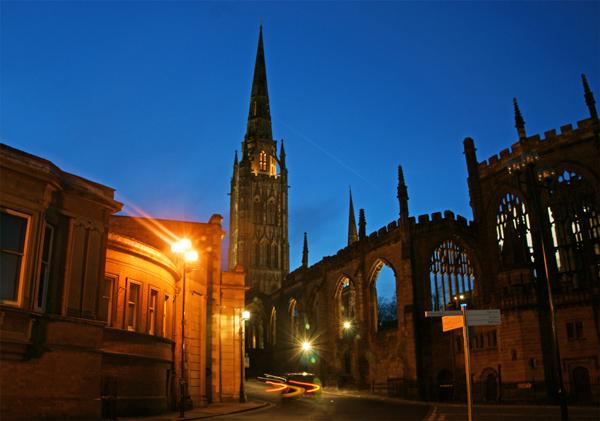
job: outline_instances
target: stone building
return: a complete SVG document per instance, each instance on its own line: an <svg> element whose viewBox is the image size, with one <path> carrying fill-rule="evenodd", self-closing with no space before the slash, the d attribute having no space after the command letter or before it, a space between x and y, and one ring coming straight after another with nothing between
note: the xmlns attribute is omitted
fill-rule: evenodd
<svg viewBox="0 0 600 421"><path fill-rule="evenodd" d="M187 381L186 400L188 405L199 406L209 402L239 398L241 347L239 332L240 313L244 302L244 275L242 271L221 272L220 246L224 233L219 215L215 215L206 223L111 216L123 206L114 199L113 189L65 172L46 160L0 144L0 246L1 286L0 319L0 362L1 384L0 416L3 420L20 419L97 419L115 412L119 415L159 413L175 406L179 399L181 344L182 266L179 257L170 251L171 242L186 235L200 254L199 261L187 266L185 353L184 375Z"/></svg>
<svg viewBox="0 0 600 421"><path fill-rule="evenodd" d="M248 326L247 345L251 358L250 374L266 370L285 371L301 368L317 372L325 384L370 387L404 397L441 400L465 398L462 340L456 333L442 333L440 321L423 317L426 310L456 310L462 302L474 309L501 309L502 325L471 328L472 371L477 401L517 401L556 400L560 373L569 399L576 401L600 401L600 171L600 126L592 93L583 76L584 95L590 116L576 124L545 132L544 136L526 134L524 121L515 99L516 144L485 161L478 160L473 139L463 140L473 221L448 211L415 217L408 214L408 195L401 166L398 173L399 218L367 236L364 209L360 211L357 231L352 200L349 211L348 246L309 267L306 236L302 266L291 272L278 287L262 288L263 296L246 296L258 317ZM232 255L236 256L242 236L233 236L245 224L255 228L255 214L249 208L252 196L247 195L245 213L240 212L240 169L236 161L232 183ZM396 286L391 316L382 317L382 303L378 303L378 280L382 269L392 271ZM315 349L309 353L301 352L299 344L306 339L313 342ZM259 243L258 231L247 230L256 237L245 237L244 243L255 241L251 250ZM555 365L553 332L556 332L560 363ZM256 208L264 207L266 198L255 194ZM549 306L554 305L555 331ZM245 146L244 156L252 155L250 147ZM263 57L261 36L259 43L259 57ZM257 106L251 101L251 117ZM552 301L547 286L551 284Z"/></svg>
<svg viewBox="0 0 600 421"><path fill-rule="evenodd" d="M277 153L277 142L273 140L262 33L262 25L259 36L246 132L242 145L241 159L238 163L237 150L235 154L230 196L230 233L229 268L241 265L246 269L247 283L251 295L268 294L280 288L283 280L289 271L288 214L288 194L286 156L282 139L278 158Z"/></svg>

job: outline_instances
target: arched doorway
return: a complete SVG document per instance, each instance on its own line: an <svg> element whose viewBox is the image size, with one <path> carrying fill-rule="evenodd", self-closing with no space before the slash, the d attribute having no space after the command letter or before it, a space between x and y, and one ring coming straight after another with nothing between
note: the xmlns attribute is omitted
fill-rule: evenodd
<svg viewBox="0 0 600 421"><path fill-rule="evenodd" d="M438 399L440 402L453 400L454 394L454 382L452 374L450 370L444 369L439 372L437 378L437 391Z"/></svg>
<svg viewBox="0 0 600 421"><path fill-rule="evenodd" d="M572 372L572 395L574 401L581 402L586 402L590 401L592 397L589 373L588 369L584 367L576 367Z"/></svg>
<svg viewBox="0 0 600 421"><path fill-rule="evenodd" d="M482 380L483 392L483 398L485 402L494 402L498 400L498 377L496 371L492 369L488 369L483 372L481 379Z"/></svg>

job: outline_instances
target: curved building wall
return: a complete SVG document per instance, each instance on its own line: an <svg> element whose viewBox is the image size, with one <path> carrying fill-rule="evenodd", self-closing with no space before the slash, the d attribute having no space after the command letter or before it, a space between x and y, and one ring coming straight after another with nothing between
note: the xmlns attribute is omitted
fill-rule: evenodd
<svg viewBox="0 0 600 421"><path fill-rule="evenodd" d="M102 312L106 319L102 352L103 393L107 396L116 396L116 410L118 415L141 414L155 414L165 411L170 405L174 395L175 379L173 363L174 342L173 335L175 284L178 278L175 265L159 251L132 238L109 232L107 248L104 288L100 295Z"/></svg>

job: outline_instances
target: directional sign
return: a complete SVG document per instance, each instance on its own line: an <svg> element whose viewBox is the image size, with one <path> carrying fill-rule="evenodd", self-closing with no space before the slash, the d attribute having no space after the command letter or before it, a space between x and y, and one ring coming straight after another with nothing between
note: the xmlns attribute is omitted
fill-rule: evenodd
<svg viewBox="0 0 600 421"><path fill-rule="evenodd" d="M425 317L429 318L434 317L439 317L457 315L462 315L462 311L426 311L425 313Z"/></svg>
<svg viewBox="0 0 600 421"><path fill-rule="evenodd" d="M491 309L489 310L466 310L467 326L501 325L500 309ZM443 320L447 318L452 318L463 314L461 311L425 311L425 317L442 317L442 323L453 323L450 319L446 322ZM447 329L444 326L444 331L451 330L455 328L461 327L461 325L457 325L456 327Z"/></svg>
<svg viewBox="0 0 600 421"><path fill-rule="evenodd" d="M500 309L494 309L490 310L466 310L467 325L470 326L499 325L501 324Z"/></svg>
<svg viewBox="0 0 600 421"><path fill-rule="evenodd" d="M464 327L463 326L463 316L461 315L457 315L455 316L443 316L442 319L442 324L443 332L444 332L460 328Z"/></svg>
<svg viewBox="0 0 600 421"><path fill-rule="evenodd" d="M471 371L468 326L501 325L500 309L480 310L467 310L467 304L461 304L461 311L425 311L425 317L442 317L442 327L444 332L460 328L462 328L464 354L465 358L465 369L467 396L468 421L473 421L471 379L472 375Z"/></svg>

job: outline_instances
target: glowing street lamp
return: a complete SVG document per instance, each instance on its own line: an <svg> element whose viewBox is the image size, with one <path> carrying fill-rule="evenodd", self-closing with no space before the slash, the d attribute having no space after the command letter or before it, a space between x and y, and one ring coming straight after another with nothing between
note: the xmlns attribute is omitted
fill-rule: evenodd
<svg viewBox="0 0 600 421"><path fill-rule="evenodd" d="M302 344L302 350L305 352L309 352L312 348L312 344L310 342L306 341L305 340Z"/></svg>
<svg viewBox="0 0 600 421"><path fill-rule="evenodd" d="M352 327L352 323L349 321L344 321L343 324L343 329L347 331L351 329Z"/></svg>
<svg viewBox="0 0 600 421"><path fill-rule="evenodd" d="M250 319L251 313L247 310L243 310L240 315L239 335L240 345L240 386L239 399L240 403L246 402L245 389L244 390L245 376L245 363L244 340L244 325L246 321Z"/></svg>
<svg viewBox="0 0 600 421"><path fill-rule="evenodd" d="M192 249L190 240L183 238L172 244L171 249L174 253L182 255L183 259L182 294L182 306L181 329L181 340L180 383L180 417L185 418L185 398L186 380L184 375L185 343L185 307L186 297L185 293L186 285L186 262L198 261L198 252Z"/></svg>

